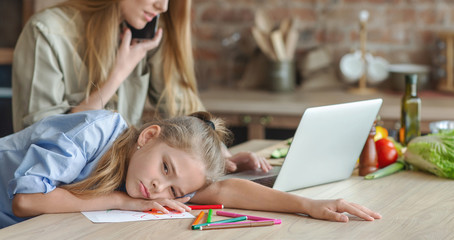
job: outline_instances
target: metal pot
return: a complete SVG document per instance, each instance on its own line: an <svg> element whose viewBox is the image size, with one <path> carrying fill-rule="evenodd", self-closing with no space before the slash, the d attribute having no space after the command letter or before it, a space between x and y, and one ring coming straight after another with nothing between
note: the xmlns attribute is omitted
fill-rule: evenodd
<svg viewBox="0 0 454 240"><path fill-rule="evenodd" d="M426 65L408 64L391 64L389 67L390 76L388 80L390 82L390 86L393 90L400 91L405 91L405 75L410 74L418 74L418 79L417 86L418 90L422 90L427 89L431 86L429 86L430 67Z"/></svg>

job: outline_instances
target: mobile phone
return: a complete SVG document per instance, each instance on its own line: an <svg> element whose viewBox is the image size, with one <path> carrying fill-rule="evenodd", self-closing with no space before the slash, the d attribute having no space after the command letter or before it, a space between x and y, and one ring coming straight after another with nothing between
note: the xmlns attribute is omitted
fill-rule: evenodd
<svg viewBox="0 0 454 240"><path fill-rule="evenodd" d="M157 15L151 20L153 21L148 22L143 29L136 29L127 23L126 24L128 28L130 28L132 34L132 38L135 39L150 39L154 38L155 34L157 30L158 26L159 15Z"/></svg>

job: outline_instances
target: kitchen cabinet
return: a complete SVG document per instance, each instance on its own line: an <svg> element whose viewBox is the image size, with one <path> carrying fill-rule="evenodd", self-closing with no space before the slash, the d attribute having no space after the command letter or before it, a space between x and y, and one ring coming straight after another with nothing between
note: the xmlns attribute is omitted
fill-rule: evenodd
<svg viewBox="0 0 454 240"><path fill-rule="evenodd" d="M224 119L229 127L245 127L247 130L248 139L266 139L266 130L270 128L281 129L296 129L303 113L306 108L311 107L377 98L383 98L383 104L379 113L380 120L379 123L383 126L391 130L395 130L399 127L400 117L400 104L402 93L390 92L378 92L368 95L351 94L347 89L338 89L316 90L296 90L290 93L275 93L267 91L226 89L214 89L203 91L199 94L207 110L213 114ZM418 94L422 98L421 123L422 133L429 133L429 123L434 121L445 120L454 120L454 95L444 95L440 93L431 91L422 91ZM145 117L150 117L149 110L145 109Z"/></svg>
<svg viewBox="0 0 454 240"><path fill-rule="evenodd" d="M63 1L64 0L22 0L22 17L21 21L23 26L33 14L40 10L45 8L56 4ZM14 48L11 48L4 47L0 48L0 65L11 65L13 60L13 56Z"/></svg>

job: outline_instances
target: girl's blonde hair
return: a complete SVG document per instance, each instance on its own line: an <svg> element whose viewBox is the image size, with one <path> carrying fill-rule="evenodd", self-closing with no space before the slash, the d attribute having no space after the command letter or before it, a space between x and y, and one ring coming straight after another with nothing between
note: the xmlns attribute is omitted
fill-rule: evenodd
<svg viewBox="0 0 454 240"><path fill-rule="evenodd" d="M158 119L150 122L146 124L139 130L132 126L130 127L116 139L112 146L101 158L96 168L88 178L79 182L64 186L64 188L75 194L84 195L93 195L110 193L123 185L125 181L130 157L135 149L138 138L141 132L150 125L158 125L162 128L158 140L174 148L180 149L200 157L205 165L205 174L207 184L214 181L220 176L224 174L225 168L225 160L222 153L223 143L231 140L231 132L225 128L224 123L221 119L213 118L208 112L197 112L187 116L177 117L164 120Z"/></svg>
<svg viewBox="0 0 454 240"><path fill-rule="evenodd" d="M162 13L160 19L163 23L163 37L161 45L162 51L162 73L164 88L157 103L157 109L165 109L167 117L181 116L203 109L203 105L199 99L194 67L194 61L191 34L191 10L192 0L180 0L169 3L168 12ZM85 34L83 43L86 47L83 58L88 74L88 84L86 90L87 97L105 83L114 65L118 43L118 37L120 33L120 26L122 17L119 5L120 0L69 0L56 6L62 7L70 7L79 10L85 22Z"/></svg>

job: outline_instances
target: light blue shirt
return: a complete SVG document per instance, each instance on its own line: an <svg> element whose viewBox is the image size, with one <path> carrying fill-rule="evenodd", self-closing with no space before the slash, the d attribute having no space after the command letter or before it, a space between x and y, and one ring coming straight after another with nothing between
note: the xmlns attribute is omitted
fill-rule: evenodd
<svg viewBox="0 0 454 240"><path fill-rule="evenodd" d="M12 199L16 193L49 193L60 185L79 181L88 177L101 157L110 147L115 140L128 126L120 114L105 110L98 110L78 113L52 116L44 119L19 132L0 139L0 229L27 219L15 217L12 211Z"/></svg>

